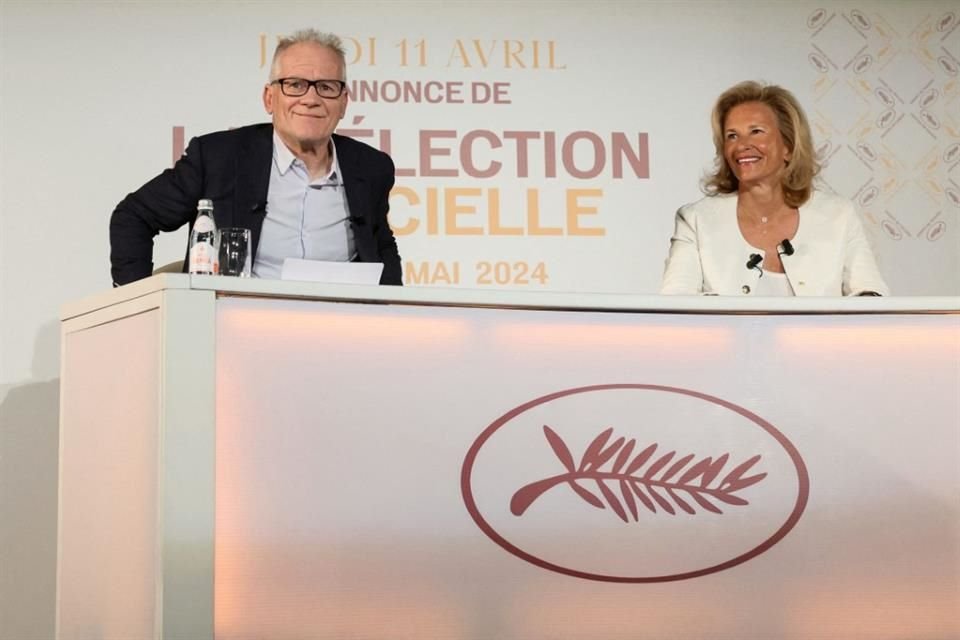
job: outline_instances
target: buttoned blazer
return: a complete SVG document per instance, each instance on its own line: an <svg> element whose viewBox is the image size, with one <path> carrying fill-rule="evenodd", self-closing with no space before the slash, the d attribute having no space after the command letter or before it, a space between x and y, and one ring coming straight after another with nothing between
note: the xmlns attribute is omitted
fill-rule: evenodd
<svg viewBox="0 0 960 640"><path fill-rule="evenodd" d="M266 207L273 154L273 126L267 123L204 135L191 140L184 155L174 165L120 202L111 216L110 231L112 276L115 283L121 285L151 275L153 238L161 231L173 231L194 221L199 198L213 199L215 220L218 227L245 227L251 230L252 248L255 259ZM381 284L402 284L400 258L395 239L387 221L388 199L395 177L394 164L388 155L353 139L334 134L333 140L341 170L359 261L384 263Z"/></svg>
<svg viewBox="0 0 960 640"><path fill-rule="evenodd" d="M825 192L814 191L810 199L799 208L799 227L791 242L794 254L780 256L789 282L796 296L830 296L853 295L870 291L889 296L889 290L880 273L857 211L850 200ZM755 292L760 271L745 266L752 253L764 256L764 252L748 244L741 234L737 220L737 194L707 196L682 208L676 213L675 227L662 281L661 294L749 295Z"/></svg>

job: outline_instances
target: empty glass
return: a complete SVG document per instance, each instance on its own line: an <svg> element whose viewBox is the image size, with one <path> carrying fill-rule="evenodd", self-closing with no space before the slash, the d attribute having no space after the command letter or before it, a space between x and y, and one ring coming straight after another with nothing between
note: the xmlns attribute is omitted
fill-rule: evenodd
<svg viewBox="0 0 960 640"><path fill-rule="evenodd" d="M221 275L230 276L251 277L251 233L249 229L243 228L222 228L220 232L219 255L219 271Z"/></svg>

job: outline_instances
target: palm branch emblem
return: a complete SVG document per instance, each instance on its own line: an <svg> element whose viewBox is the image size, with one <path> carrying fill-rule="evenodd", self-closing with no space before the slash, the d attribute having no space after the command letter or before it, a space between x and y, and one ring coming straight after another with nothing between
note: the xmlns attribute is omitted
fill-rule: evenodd
<svg viewBox="0 0 960 640"><path fill-rule="evenodd" d="M721 506L735 507L749 505L748 500L735 494L763 480L767 473L746 474L762 459L760 455L753 456L723 473L730 462L730 453L697 459L694 453L678 456L676 451L658 453L659 443L651 443L638 452L637 440L618 437L612 443L613 427L606 429L592 440L577 463L567 445L555 431L545 424L543 430L548 443L566 472L525 485L513 494L510 504L511 513L520 517L541 495L557 486L566 485L585 502L599 509L609 508L624 522L639 522L641 508L655 514L661 511L673 516L682 511L694 516L700 510L722 515Z"/></svg>

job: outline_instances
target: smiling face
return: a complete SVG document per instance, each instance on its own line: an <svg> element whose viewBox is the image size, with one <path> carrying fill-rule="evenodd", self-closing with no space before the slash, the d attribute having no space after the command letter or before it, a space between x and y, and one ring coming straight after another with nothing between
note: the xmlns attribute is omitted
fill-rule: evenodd
<svg viewBox="0 0 960 640"><path fill-rule="evenodd" d="M723 126L724 144L724 159L740 183L740 189L760 184L775 186L779 184L791 154L782 137L776 116L771 108L760 102L748 102L735 106L728 112Z"/></svg>
<svg viewBox="0 0 960 640"><path fill-rule="evenodd" d="M271 83L264 88L263 100L266 111L272 115L274 129L286 145L295 153L318 149L328 144L331 136L345 112L348 100L346 91L335 99L320 98L313 86L301 97L288 97L283 94L279 84ZM345 70L339 57L332 49L312 42L294 44L280 53L271 79L296 77L308 80L345 80Z"/></svg>

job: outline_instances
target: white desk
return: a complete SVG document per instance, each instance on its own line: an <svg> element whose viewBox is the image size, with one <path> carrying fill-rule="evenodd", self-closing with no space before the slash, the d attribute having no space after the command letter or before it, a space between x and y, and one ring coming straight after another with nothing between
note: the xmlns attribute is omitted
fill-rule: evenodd
<svg viewBox="0 0 960 640"><path fill-rule="evenodd" d="M61 452L57 630L60 638L588 638L943 638L960 636L960 301L955 298L761 299L579 295L348 286L162 275L67 305L62 311ZM578 469L591 442L610 427L614 454L595 468ZM766 474L755 483L724 495L719 484L737 465L760 455L744 476ZM717 464L715 479L680 479L705 457ZM677 453L647 477L650 467L670 450ZM654 442L658 447L646 462L636 456ZM520 489L562 475L547 488ZM564 467L563 447L573 459L573 472Z"/></svg>

